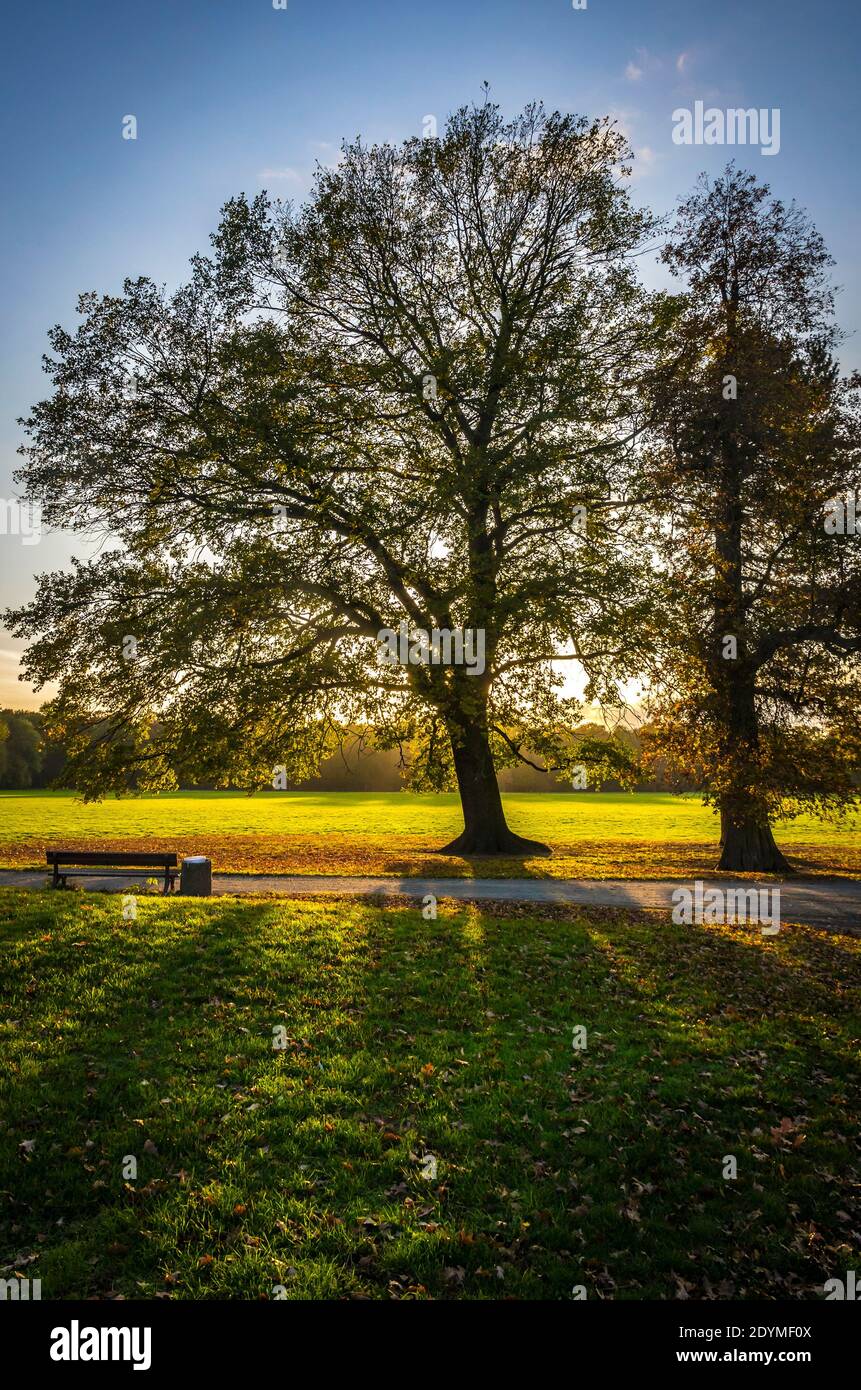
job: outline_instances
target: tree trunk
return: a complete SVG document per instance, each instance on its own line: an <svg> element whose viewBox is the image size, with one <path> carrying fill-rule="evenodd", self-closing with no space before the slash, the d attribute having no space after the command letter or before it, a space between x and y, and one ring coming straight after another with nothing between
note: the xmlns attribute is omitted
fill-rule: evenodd
<svg viewBox="0 0 861 1390"><path fill-rule="evenodd" d="M464 819L464 831L440 850L439 854L471 856L488 855L549 856L552 852L546 844L518 836L509 829L506 820L486 727L480 721L463 722L449 730Z"/></svg>
<svg viewBox="0 0 861 1390"><path fill-rule="evenodd" d="M791 867L775 842L770 826L740 812L736 813L721 811L721 829L720 856L716 868L740 872L773 872L792 873Z"/></svg>
<svg viewBox="0 0 861 1390"><path fill-rule="evenodd" d="M761 790L762 769L756 690L757 673L748 649L748 612L745 600L744 501L743 451L738 450L736 406L724 406L721 447L721 468L716 472L715 531L714 635L710 666L722 735L718 753L727 784L720 803L721 833L718 869L740 872L792 872L777 845L764 811ZM733 373L737 327L738 283L733 282L728 300L724 371ZM725 646L727 638L735 638L736 650L728 651Z"/></svg>
<svg viewBox="0 0 861 1390"><path fill-rule="evenodd" d="M763 805L761 752L756 694L756 667L752 664L748 648L744 583L742 478L732 439L726 440L720 493L721 521L716 530L715 543L718 561L715 595L715 649L712 655L712 674L723 732L719 759L730 775L721 804L721 837L717 869L740 872L789 873L793 871L775 842ZM729 656L723 647L727 637L735 637L736 651Z"/></svg>
<svg viewBox="0 0 861 1390"><path fill-rule="evenodd" d="M730 783L721 799L721 836L718 869L740 872L791 873L791 867L775 842L765 810L760 786L761 766L758 722L753 675L747 670L734 665L729 668L724 682L725 708L724 745L721 758L732 771Z"/></svg>

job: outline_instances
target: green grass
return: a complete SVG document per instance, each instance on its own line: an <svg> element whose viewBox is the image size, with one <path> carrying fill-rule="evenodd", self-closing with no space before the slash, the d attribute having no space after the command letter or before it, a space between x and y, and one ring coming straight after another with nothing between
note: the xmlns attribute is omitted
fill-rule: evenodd
<svg viewBox="0 0 861 1390"><path fill-rule="evenodd" d="M190 826L223 834L350 835L375 837L424 834L442 842L462 827L459 800L455 794L367 793L262 793L251 796L236 792L182 792L116 799L86 805L67 792L4 792L0 794L0 840L14 839L41 844L45 838L166 835L186 833ZM717 832L715 814L695 795L600 793L519 793L504 797L508 820L522 834L564 842L583 838L694 842L714 840ZM826 844L835 838L835 830L811 817L802 817L777 829L791 829L792 838ZM849 819L841 834L861 834L861 816Z"/></svg>
<svg viewBox="0 0 861 1390"><path fill-rule="evenodd" d="M794 927L768 939L743 928L685 928L631 914L500 909L499 915L445 902L435 923L413 908L279 900L139 900L137 922L123 922L119 895L0 892L0 1263L42 1280L42 1297L266 1298L281 1284L288 1298L565 1298L581 1283L590 1297L820 1297L823 1281L854 1266L852 1199L857 1190L858 942ZM138 1159L137 1180L124 1181L121 1165L129 1153ZM721 1178L726 1154L738 1158L737 1181ZM427 1152L439 1162L435 1181L420 1174ZM287 1051L272 1050L275 1026L286 1028ZM576 1025L587 1028L586 1050L571 1047Z"/></svg>
<svg viewBox="0 0 861 1390"><path fill-rule="evenodd" d="M352 874L470 875L549 877L696 877L712 871L717 857L717 820L696 795L599 793L517 794L504 798L510 825L526 836L550 843L553 858L476 860L439 856L434 852L462 826L458 797L391 793L266 793L252 797L239 793L178 793L84 804L67 793L1 793L0 798L0 867L43 865L45 848L166 850L179 854L209 854L217 871ZM777 828L778 839L803 872L861 874L861 818L850 819L834 827L805 817Z"/></svg>

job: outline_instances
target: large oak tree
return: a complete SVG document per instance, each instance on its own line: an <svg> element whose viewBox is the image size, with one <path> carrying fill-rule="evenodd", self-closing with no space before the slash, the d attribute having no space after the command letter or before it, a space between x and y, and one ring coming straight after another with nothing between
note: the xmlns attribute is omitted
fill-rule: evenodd
<svg viewBox="0 0 861 1390"><path fill-rule="evenodd" d="M15 630L31 640L26 671L36 682L60 681L50 723L71 749L64 780L92 796L128 785L166 787L175 775L264 786L279 765L291 776L307 776L348 726L372 727L382 743L410 745L413 784L440 788L456 778L466 824L450 852L540 852L506 826L494 768L533 749L558 766L573 755L565 736L578 714L561 695L557 662L579 660L589 673L589 693L605 694L637 664L629 632L646 600L645 556L626 542L637 404L648 317L630 260L651 229L625 193L628 151L611 124L529 109L509 123L487 102L451 117L441 138L368 148L359 141L345 146L337 169L320 169L310 202L299 210L240 196L226 207L209 256L195 258L188 283L171 296L145 279L126 282L121 295L83 295L79 328L51 334L53 394L32 411L23 482L49 522L102 539L97 558L42 578L35 601L12 617ZM412 630L473 629L484 632L486 668L481 674L459 665L380 666L375 637L403 622Z"/></svg>

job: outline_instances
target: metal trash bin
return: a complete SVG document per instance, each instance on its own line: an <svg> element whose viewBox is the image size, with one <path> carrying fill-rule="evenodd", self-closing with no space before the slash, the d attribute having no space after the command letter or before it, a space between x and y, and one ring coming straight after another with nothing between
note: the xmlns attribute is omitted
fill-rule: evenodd
<svg viewBox="0 0 861 1390"><path fill-rule="evenodd" d="M193 856L183 860L182 864L180 894L190 896L210 896L212 892L212 864L209 858L202 856Z"/></svg>

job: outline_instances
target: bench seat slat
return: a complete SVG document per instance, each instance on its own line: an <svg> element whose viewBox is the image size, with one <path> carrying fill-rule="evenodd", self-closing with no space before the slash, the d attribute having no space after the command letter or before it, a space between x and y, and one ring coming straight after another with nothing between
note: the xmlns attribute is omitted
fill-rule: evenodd
<svg viewBox="0 0 861 1390"><path fill-rule="evenodd" d="M60 877L117 877L121 878L138 877L163 877L164 871L163 867L157 874L154 866L147 868L134 869L130 867L124 868L104 868L97 866L79 869L64 867L60 868Z"/></svg>

